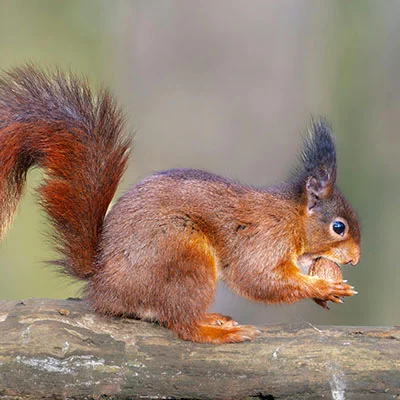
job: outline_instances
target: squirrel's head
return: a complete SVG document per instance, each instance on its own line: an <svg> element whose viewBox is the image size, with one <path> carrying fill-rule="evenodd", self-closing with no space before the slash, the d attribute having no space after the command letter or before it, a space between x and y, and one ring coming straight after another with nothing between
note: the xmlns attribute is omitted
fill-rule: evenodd
<svg viewBox="0 0 400 400"><path fill-rule="evenodd" d="M300 164L295 173L296 191L300 200L299 204L301 219L304 231L303 256L313 259L320 257L324 257L340 264L357 264L360 257L360 228L357 216L348 202L336 185L336 156L334 140L328 125L324 120L312 121L312 128L309 135L305 140Z"/></svg>

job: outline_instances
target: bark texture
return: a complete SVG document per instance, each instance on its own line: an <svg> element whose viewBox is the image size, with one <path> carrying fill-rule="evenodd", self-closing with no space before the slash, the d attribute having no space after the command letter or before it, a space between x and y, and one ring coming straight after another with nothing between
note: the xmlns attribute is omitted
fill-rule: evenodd
<svg viewBox="0 0 400 400"><path fill-rule="evenodd" d="M93 314L82 301L37 299L25 301L0 302L0 398L14 399L29 398L97 399L102 398L125 399L149 398L192 399L355 399L400 399L400 327L315 327L308 323L261 327L262 334L253 342L218 346L194 344L177 339L172 332L157 325L129 319L106 319Z"/></svg>

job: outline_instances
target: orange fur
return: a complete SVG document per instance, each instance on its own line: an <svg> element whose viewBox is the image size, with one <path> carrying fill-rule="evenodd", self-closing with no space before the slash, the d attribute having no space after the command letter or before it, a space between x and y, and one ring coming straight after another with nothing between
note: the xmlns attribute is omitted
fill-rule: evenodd
<svg viewBox="0 0 400 400"><path fill-rule="evenodd" d="M67 77L59 73L49 76L31 67L11 71L0 78L0 182L2 189L0 193L0 235L5 233L11 222L21 194L28 169L36 165L45 169L45 182L39 189L41 203L56 230L54 237L59 251L64 255L64 259L56 262L64 267L66 271L77 277L86 278L92 275L97 248L103 225L104 217L124 171L127 158L128 142L121 136L122 122L121 112L117 109L107 91L101 91L95 101L87 85L73 76Z"/></svg>
<svg viewBox="0 0 400 400"><path fill-rule="evenodd" d="M250 299L270 303L290 303L303 299L320 299L320 305L327 301L339 302L341 297L355 294L350 286L308 275L306 271L315 260L322 257L335 263L357 263L360 256L360 232L357 217L336 185L336 158L333 139L328 126L324 121L314 121L310 137L306 140L299 165L287 183L269 188L259 189L244 185L207 172L194 170L173 170L156 173L140 182L118 200L107 216L106 212L126 165L129 141L122 136L122 115L107 91L101 91L95 99L85 81L62 73L48 74L29 66L4 73L0 80L0 239L11 223L29 168L37 165L45 170L45 182L39 189L40 200L54 228L54 239L63 258L55 263L74 276L88 280L87 300L94 310L105 315L134 317L158 322L176 332L182 339L205 343L230 343L252 339L259 333L254 327L240 326L229 317L206 313L214 298L216 281L219 277L235 292Z"/></svg>

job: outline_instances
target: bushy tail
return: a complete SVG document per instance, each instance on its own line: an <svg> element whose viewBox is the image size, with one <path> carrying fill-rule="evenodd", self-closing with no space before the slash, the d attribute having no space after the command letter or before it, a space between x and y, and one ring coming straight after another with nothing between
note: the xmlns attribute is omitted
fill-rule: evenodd
<svg viewBox="0 0 400 400"><path fill-rule="evenodd" d="M64 259L55 263L64 266L66 272L80 278L87 278L94 274L94 261L106 212L124 172L128 156L130 141L122 135L123 115L106 89L101 91L94 97L86 81L60 72L46 73L32 66L13 69L0 75L0 239L4 236L13 219L29 168L36 165L45 170L44 182L39 189L40 201L55 229L54 237L59 251Z"/></svg>

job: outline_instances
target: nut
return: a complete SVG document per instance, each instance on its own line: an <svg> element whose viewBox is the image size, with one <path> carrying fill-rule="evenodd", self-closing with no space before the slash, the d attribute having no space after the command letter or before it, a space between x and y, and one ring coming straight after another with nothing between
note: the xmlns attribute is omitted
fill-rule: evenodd
<svg viewBox="0 0 400 400"><path fill-rule="evenodd" d="M320 278L332 281L342 281L343 279L342 272L340 268L336 263L325 258L318 258L310 268L309 271L309 275L317 276Z"/></svg>

